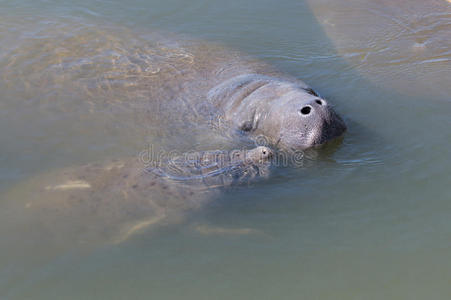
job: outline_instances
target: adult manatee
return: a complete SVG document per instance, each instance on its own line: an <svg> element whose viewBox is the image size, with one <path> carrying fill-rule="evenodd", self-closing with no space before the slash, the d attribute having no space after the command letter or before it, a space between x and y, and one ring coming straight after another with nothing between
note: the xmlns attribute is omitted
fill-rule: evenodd
<svg viewBox="0 0 451 300"><path fill-rule="evenodd" d="M335 1L321 0L307 0L313 13L338 52L349 62L352 67L378 86L383 86L389 89L398 91L408 95L428 97L435 94L448 100L451 89L448 83L451 74L449 66L450 62L450 33L449 18L451 11L451 1L447 0L364 0L339 0Z"/></svg>
<svg viewBox="0 0 451 300"><path fill-rule="evenodd" d="M252 138L259 135L265 136L270 144L292 149L303 149L324 143L343 134L346 128L344 122L334 111L329 103L300 80L279 72L269 65L223 47L182 37L145 32L131 31L125 28L106 24L97 24L86 21L82 24L63 18L50 21L35 20L29 23L25 20L16 26L17 30L12 34L6 28L0 32L3 48L0 54L1 79L0 86L4 93L13 92L16 100L18 93L26 101L28 109L34 106L37 113L42 114L42 123L54 121L50 128L58 126L56 119L61 118L59 112L71 112L71 118L78 114L87 124L92 121L97 126L108 126L125 130L116 134L131 135L129 124L133 124L133 137L136 141L141 136L163 137L158 144L167 137L181 136L184 145L170 144L178 149L192 147L194 140L199 145L210 148L218 145L204 145L224 137L234 144L243 133ZM11 18L6 24L17 22ZM104 122L100 122L100 118L109 118Z"/></svg>

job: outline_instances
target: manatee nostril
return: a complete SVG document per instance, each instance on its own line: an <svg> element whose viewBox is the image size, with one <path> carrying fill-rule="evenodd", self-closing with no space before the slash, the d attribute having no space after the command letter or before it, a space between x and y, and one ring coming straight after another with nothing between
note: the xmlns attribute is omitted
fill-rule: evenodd
<svg viewBox="0 0 451 300"><path fill-rule="evenodd" d="M302 115L306 115L310 114L311 110L311 107L310 106L307 106L303 107L300 111L300 112Z"/></svg>
<svg viewBox="0 0 451 300"><path fill-rule="evenodd" d="M316 99L315 101L317 104L322 105L323 103L320 99Z"/></svg>

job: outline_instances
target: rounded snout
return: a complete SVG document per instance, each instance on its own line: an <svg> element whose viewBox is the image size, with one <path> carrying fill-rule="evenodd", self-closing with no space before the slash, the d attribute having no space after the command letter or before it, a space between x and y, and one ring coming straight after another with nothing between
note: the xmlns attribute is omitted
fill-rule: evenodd
<svg viewBox="0 0 451 300"><path fill-rule="evenodd" d="M326 142L342 135L346 130L346 126L344 122L341 118L333 109L324 99L317 98L311 100L300 108L299 112L301 116L306 118L310 118L312 123L316 125L312 131L310 144L315 145L322 144Z"/></svg>
<svg viewBox="0 0 451 300"><path fill-rule="evenodd" d="M328 141L340 136L346 131L346 126L344 122L338 114L333 109L326 100L317 97L303 103L298 109L298 113L305 127L308 128L307 134L302 136L305 147L308 147L323 144Z"/></svg>
<svg viewBox="0 0 451 300"><path fill-rule="evenodd" d="M312 100L307 103L300 109L299 110L299 114L304 117L308 117L313 114L324 114L324 110L325 111L329 109L327 101L323 99L318 98L313 100Z"/></svg>
<svg viewBox="0 0 451 300"><path fill-rule="evenodd" d="M272 150L269 148L265 146L258 146L258 147L254 149L249 151L248 157L258 162L262 162L267 161L273 158L274 154Z"/></svg>

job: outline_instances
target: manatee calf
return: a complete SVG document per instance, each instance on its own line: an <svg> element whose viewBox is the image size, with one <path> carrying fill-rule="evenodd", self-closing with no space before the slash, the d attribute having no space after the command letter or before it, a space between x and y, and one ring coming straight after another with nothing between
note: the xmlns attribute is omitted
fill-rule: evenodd
<svg viewBox="0 0 451 300"><path fill-rule="evenodd" d="M153 226L179 222L187 212L198 209L214 198L225 187L248 183L268 176L268 170L273 153L271 149L262 146L249 150L192 152L146 166L136 159L118 160L103 164L96 163L38 176L12 190L8 198L15 199L2 213L2 230L12 231L19 235L21 240L29 238L29 243L39 240L43 240L60 245L86 243L121 242L136 233ZM8 226L4 227L7 218Z"/></svg>

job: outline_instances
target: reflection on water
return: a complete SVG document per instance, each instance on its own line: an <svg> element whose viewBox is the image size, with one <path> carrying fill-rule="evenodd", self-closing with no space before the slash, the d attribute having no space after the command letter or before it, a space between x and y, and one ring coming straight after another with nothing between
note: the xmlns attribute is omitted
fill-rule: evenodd
<svg viewBox="0 0 451 300"><path fill-rule="evenodd" d="M69 246L58 248L46 244L36 247L40 237L36 228L24 228L25 235L1 226L0 255L0 298L11 299L132 299L217 298L359 299L364 298L403 299L449 299L451 194L449 190L451 125L449 100L450 56L450 8L447 1L291 1L249 1L241 2L172 0L161 3L145 1L0 1L0 213L10 219L15 217L5 208L26 203L30 185L62 170L113 157L131 157L152 146L154 151L167 150L216 149L229 144L231 139L216 134L222 130L200 122L202 117L191 113L188 96L149 109L149 99L172 99L172 95L193 95L191 90L202 90L203 82L168 89L167 80L195 78L201 70L193 61L231 61L240 66L249 61L244 55L201 40L218 41L268 62L285 73L304 79L332 103L345 118L349 129L343 140L306 152L301 168L281 167L276 169L269 180L227 191L204 209L189 215L183 223L136 236L119 245L106 245L89 249ZM164 113L169 105L181 118L173 119ZM61 220L61 228L72 228L70 223ZM70 185L85 188L83 180Z"/></svg>

